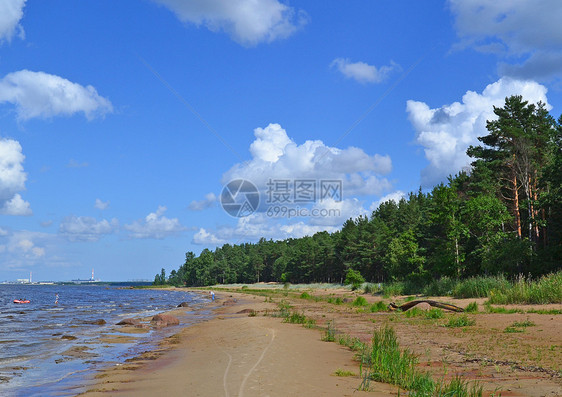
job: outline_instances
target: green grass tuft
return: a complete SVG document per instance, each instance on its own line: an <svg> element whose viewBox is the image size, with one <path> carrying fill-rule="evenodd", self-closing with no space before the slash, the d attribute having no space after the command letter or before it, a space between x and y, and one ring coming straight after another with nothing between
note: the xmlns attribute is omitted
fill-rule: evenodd
<svg viewBox="0 0 562 397"><path fill-rule="evenodd" d="M362 296L357 296L357 298L353 301L352 305L355 306L367 306L368 304L367 300Z"/></svg>
<svg viewBox="0 0 562 397"><path fill-rule="evenodd" d="M377 301L370 306L370 311L374 313L377 312L384 312L388 311L388 308L386 304L382 301Z"/></svg>
<svg viewBox="0 0 562 397"><path fill-rule="evenodd" d="M478 305L476 302L472 302L465 308L465 312L470 313L477 313L478 311Z"/></svg>
<svg viewBox="0 0 562 397"><path fill-rule="evenodd" d="M471 326L475 324L475 320L470 318L466 315L462 315L458 316L454 315L456 316L451 317L447 323L444 326L452 328L459 327Z"/></svg>
<svg viewBox="0 0 562 397"><path fill-rule="evenodd" d="M341 369L337 369L334 373L335 376L341 377L345 377L358 376L354 372Z"/></svg>

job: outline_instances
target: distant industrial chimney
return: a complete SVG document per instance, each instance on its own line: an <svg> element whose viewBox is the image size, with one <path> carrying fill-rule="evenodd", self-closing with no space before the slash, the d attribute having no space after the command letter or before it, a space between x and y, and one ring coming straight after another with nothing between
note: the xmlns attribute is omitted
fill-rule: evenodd
<svg viewBox="0 0 562 397"><path fill-rule="evenodd" d="M91 281L95 281L94 276L94 268L92 268L92 270Z"/></svg>

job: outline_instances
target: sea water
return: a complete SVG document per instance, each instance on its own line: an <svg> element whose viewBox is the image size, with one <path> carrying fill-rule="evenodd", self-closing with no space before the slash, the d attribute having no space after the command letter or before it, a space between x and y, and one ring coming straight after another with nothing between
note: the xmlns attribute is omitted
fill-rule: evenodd
<svg viewBox="0 0 562 397"><path fill-rule="evenodd" d="M203 308L209 299L199 294L178 290L129 289L97 285L13 285L1 284L0 289L0 396L58 396L75 395L87 389L87 381L96 370L109 365L118 365L127 359L153 348L159 340L178 331L177 327L168 327L139 334L127 335L133 337L131 343L105 343L99 339L100 335L115 336L121 334L115 328L115 324L125 318L137 318L148 317L174 308L180 303L186 301L190 305L179 320L183 324L199 321L210 313ZM13 299L29 299L29 304L14 304ZM84 353L76 356L67 353L74 350Z"/></svg>

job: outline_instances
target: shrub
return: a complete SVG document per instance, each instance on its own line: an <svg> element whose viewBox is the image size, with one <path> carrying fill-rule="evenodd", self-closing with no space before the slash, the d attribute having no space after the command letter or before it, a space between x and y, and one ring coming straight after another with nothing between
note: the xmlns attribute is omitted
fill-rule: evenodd
<svg viewBox="0 0 562 397"><path fill-rule="evenodd" d="M368 304L367 300L362 296L358 296L353 302L352 305L355 306L367 306Z"/></svg>
<svg viewBox="0 0 562 397"><path fill-rule="evenodd" d="M365 279L363 277L360 272L352 269L349 269L346 274L345 285L350 285L352 286L352 290L356 290L360 288L363 283L365 283Z"/></svg>
<svg viewBox="0 0 562 397"><path fill-rule="evenodd" d="M374 313L375 312L384 312L388 311L387 305L382 301L377 301L370 306L370 311Z"/></svg>
<svg viewBox="0 0 562 397"><path fill-rule="evenodd" d="M311 299L311 297L307 292L303 292L300 296L301 299Z"/></svg>

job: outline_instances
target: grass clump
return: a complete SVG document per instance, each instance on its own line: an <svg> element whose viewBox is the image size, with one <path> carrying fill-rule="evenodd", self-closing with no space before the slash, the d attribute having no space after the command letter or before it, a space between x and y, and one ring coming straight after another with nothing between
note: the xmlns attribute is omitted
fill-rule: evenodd
<svg viewBox="0 0 562 397"><path fill-rule="evenodd" d="M358 296L352 303L353 306L367 306L368 304L367 300L362 296Z"/></svg>
<svg viewBox="0 0 562 397"><path fill-rule="evenodd" d="M424 313L425 312L416 307L413 307L405 312L405 316L408 318L422 316Z"/></svg>
<svg viewBox="0 0 562 397"><path fill-rule="evenodd" d="M311 299L311 295L306 292L302 292L300 296L301 299Z"/></svg>
<svg viewBox="0 0 562 397"><path fill-rule="evenodd" d="M439 319L444 317L444 313L442 309L437 308L433 308L425 312L425 318L430 319Z"/></svg>
<svg viewBox="0 0 562 397"><path fill-rule="evenodd" d="M460 316L455 316L451 317L447 323L445 325L446 327L453 328L460 327L471 326L475 324L475 320L470 318L466 315L462 315Z"/></svg>
<svg viewBox="0 0 562 397"><path fill-rule="evenodd" d="M343 300L339 297L335 298L331 297L330 296L327 300L328 303L339 305L343 304Z"/></svg>
<svg viewBox="0 0 562 397"><path fill-rule="evenodd" d="M527 319L524 321L519 322L515 321L512 325L514 327L526 327L535 326L536 324L528 319Z"/></svg>
<svg viewBox="0 0 562 397"><path fill-rule="evenodd" d="M377 312L384 312L388 311L387 305L382 301L377 301L370 306L370 311L374 313Z"/></svg>
<svg viewBox="0 0 562 397"><path fill-rule="evenodd" d="M289 323L300 324L305 324L306 322L306 317L303 313L293 312L286 316L283 322Z"/></svg>
<svg viewBox="0 0 562 397"><path fill-rule="evenodd" d="M374 332L371 346L363 349L360 358L360 374L363 379L359 389L368 391L370 380L378 381L396 385L403 389L408 390L408 396L443 396L482 397L482 388L476 384L472 385L458 377L454 378L448 383L434 381L429 373L421 373L416 366L418 359L409 349L401 349L398 343L396 335L393 329L387 326Z"/></svg>
<svg viewBox="0 0 562 397"><path fill-rule="evenodd" d="M490 303L495 304L514 304L518 303L525 304L537 304L562 303L562 271L547 275L540 278L539 280L533 281L530 278L526 279L522 275L512 284L510 288L504 289L499 289L491 291L489 298Z"/></svg>
<svg viewBox="0 0 562 397"><path fill-rule="evenodd" d="M326 328L323 338L322 336L322 341L330 342L334 342L335 340L336 335L336 331L333 320L329 321L327 325L327 330Z"/></svg>
<svg viewBox="0 0 562 397"><path fill-rule="evenodd" d="M343 377L358 376L354 372L341 369L337 369L334 373L334 375L339 377Z"/></svg>
<svg viewBox="0 0 562 397"><path fill-rule="evenodd" d="M477 277L472 277L458 283L455 287L452 295L457 298L481 298L488 297L493 290L500 291L509 289L511 284L504 276L484 277L481 276Z"/></svg>
<svg viewBox="0 0 562 397"><path fill-rule="evenodd" d="M465 308L465 312L470 313L477 313L478 311L478 305L476 302L472 302Z"/></svg>

